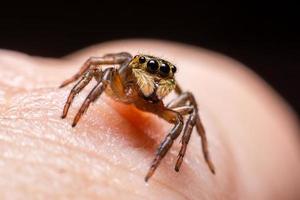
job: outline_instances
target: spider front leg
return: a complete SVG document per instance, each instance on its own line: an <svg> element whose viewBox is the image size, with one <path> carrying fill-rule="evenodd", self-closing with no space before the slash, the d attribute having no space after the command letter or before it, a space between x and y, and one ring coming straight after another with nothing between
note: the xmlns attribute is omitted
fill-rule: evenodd
<svg viewBox="0 0 300 200"><path fill-rule="evenodd" d="M192 109L193 109L191 114L189 116L185 126L184 129L181 141L182 144L175 167L175 171L177 171L178 172L183 161L183 158L186 152L187 146L189 142L194 125L195 127L196 119L197 115L196 114L194 111L193 107Z"/></svg>
<svg viewBox="0 0 300 200"><path fill-rule="evenodd" d="M132 55L126 52L120 52L122 53L107 54L102 57L91 57L86 61L78 72L70 78L64 81L60 86L60 88L64 87L69 84L77 80L87 71L92 67L95 66L100 65L104 65L121 64L125 62L129 62L132 57Z"/></svg>
<svg viewBox="0 0 300 200"><path fill-rule="evenodd" d="M181 139L182 146L179 153L177 162L175 168L176 171L179 171L180 167L182 163L191 134L194 126L196 126L197 131L201 138L202 145L202 149L205 160L209 167L212 173L215 174L215 169L213 164L210 158L208 148L206 135L202 124L200 118L198 111L198 107L195 99L193 95L189 92L185 92L180 94L178 98L170 102L167 107L177 111L181 113L183 115L189 115L183 132L182 141Z"/></svg>
<svg viewBox="0 0 300 200"><path fill-rule="evenodd" d="M86 72L78 83L74 86L70 92L70 93L64 106L63 113L61 117L61 118L65 118L67 115L69 109L76 95L91 81L92 77L96 77L97 80L98 78L102 76L102 72L101 69L100 69L94 68L96 69L90 69ZM99 79L98 81L100 81Z"/></svg>
<svg viewBox="0 0 300 200"><path fill-rule="evenodd" d="M89 107L90 103L94 102L103 92L109 83L109 82L111 78L111 74L114 69L115 68L108 68L103 71L103 75L101 79L91 91L86 98L81 106L74 119L72 125L72 127L75 127L81 117Z"/></svg>
<svg viewBox="0 0 300 200"><path fill-rule="evenodd" d="M109 79L108 74L113 70L108 70L106 76L102 72L102 67L98 65L111 64L117 64L121 67L127 66L132 57L129 53L122 52L120 53L112 54L108 54L102 57L92 57L87 60L79 71L73 76L65 81L61 84L60 88L65 86L75 81L82 76L82 78L78 82L72 89L65 104L62 116L60 117L64 118L66 117L71 104L76 96L91 80L94 76L98 83L93 90L93 95L97 94L101 91L99 95L102 93L101 89L105 84L101 83L103 77L107 77L103 80ZM87 108L90 103L89 101L94 97L90 96L86 100L83 105L84 105L76 116L72 126L76 125L82 114Z"/></svg>
<svg viewBox="0 0 300 200"><path fill-rule="evenodd" d="M171 147L175 139L178 137L182 130L183 126L183 119L181 115L177 112L170 110L166 108L162 108L160 113L158 113L162 118L171 123L175 124L173 128L170 132L164 139L157 150L157 152L155 158L152 163L150 168L145 178L146 183L153 174L158 166L159 166L160 162L164 157Z"/></svg>

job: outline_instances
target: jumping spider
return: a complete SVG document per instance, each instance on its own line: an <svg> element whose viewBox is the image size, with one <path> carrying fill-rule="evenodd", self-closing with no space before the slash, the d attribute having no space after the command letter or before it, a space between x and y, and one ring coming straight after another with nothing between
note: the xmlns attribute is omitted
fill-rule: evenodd
<svg viewBox="0 0 300 200"><path fill-rule="evenodd" d="M212 173L215 173L214 167L210 159L208 151L207 141L204 129L199 116L197 104L193 94L189 92L183 92L175 82L174 75L176 71L176 67L169 62L159 58L147 55L138 55L134 57L128 53L122 52L123 53L109 54L99 57L92 57L87 60L79 71L72 77L63 82L61 88L81 78L72 89L65 104L62 116L62 119L66 117L70 106L75 96L90 82L93 77L96 79L97 83L85 100L75 117L72 126L74 127L80 119L84 112L88 109L89 105L93 102L105 91L107 95L117 101L134 105L139 109L148 112L154 113L168 122L175 125L167 135L158 148L156 155L146 176L144 181L148 181L153 174L162 159L166 154L172 145L174 140L178 137L183 129L183 133L181 142L182 144L175 167L175 171L179 171L194 126L196 126L197 131L201 138L203 155ZM168 104L164 105L162 99L173 90L177 93L178 97ZM112 67L103 69L103 65L118 65L118 68ZM183 116L188 115L185 125Z"/></svg>

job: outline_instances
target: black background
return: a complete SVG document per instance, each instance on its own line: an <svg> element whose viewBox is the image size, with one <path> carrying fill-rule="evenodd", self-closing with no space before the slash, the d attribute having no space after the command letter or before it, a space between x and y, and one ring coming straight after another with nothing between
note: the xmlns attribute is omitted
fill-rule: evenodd
<svg viewBox="0 0 300 200"><path fill-rule="evenodd" d="M89 45L109 40L135 37L165 39L188 43L220 52L232 57L245 64L261 76L275 88L299 113L300 109L299 81L300 67L300 40L298 6L287 1L279 3L265 1L264 5L260 2L217 2L211 1L207 2L177 1L168 2L142 1L135 2L131 1L99 1L95 3L86 2L53 3L41 2L37 4L29 4L28 0L21 4L16 2L13 6L0 6L0 48L17 50L35 55L59 57Z"/></svg>

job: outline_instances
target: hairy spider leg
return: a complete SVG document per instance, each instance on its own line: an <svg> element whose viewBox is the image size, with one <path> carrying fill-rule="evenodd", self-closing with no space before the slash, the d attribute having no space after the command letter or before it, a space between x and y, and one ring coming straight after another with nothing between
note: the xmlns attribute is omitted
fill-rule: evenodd
<svg viewBox="0 0 300 200"><path fill-rule="evenodd" d="M149 170L145 177L145 181L147 182L151 176L152 176L159 165L161 160L162 160L167 153L171 147L175 139L178 137L182 130L183 126L183 119L180 113L177 112L169 109L164 106L162 101L158 101L160 102L154 104L148 102L143 99L141 99L136 102L135 103L136 107L147 112L150 112L156 114L163 119L170 123L174 124L174 125L170 132L166 135L164 139L161 143L157 150L154 160L153 160Z"/></svg>
<svg viewBox="0 0 300 200"><path fill-rule="evenodd" d="M64 118L66 117L69 109L76 95L91 81L92 77L94 77L98 83L101 82L103 73L102 70L102 66L100 65L109 64L116 64L120 65L120 68L124 68L124 66L127 66L132 57L131 54L124 52L120 52L122 53L111 54L107 54L102 57L92 57L87 60L81 68L78 73L77 73L69 79L63 82L60 88L65 86L75 81L80 77L82 76L82 77L78 82L72 89L70 93L64 106L64 108L63 113L61 117ZM77 124L75 123L74 127Z"/></svg>
<svg viewBox="0 0 300 200"><path fill-rule="evenodd" d="M182 112L184 111L183 116L189 110L190 111L188 119L185 126L184 131L181 142L182 146L179 153L177 162L175 168L176 171L179 171L181 165L185 154L186 150L192 131L193 128L196 124L196 128L199 135L201 137L202 149L205 160L210 170L214 175L215 173L215 169L209 154L207 140L204 128L201 122L200 117L198 113L198 107L195 99L193 95L189 92L183 92L175 99L170 102L167 106L168 108ZM191 108L186 108L183 106L187 104L188 102L190 106L191 106L193 110L191 112L189 109Z"/></svg>
<svg viewBox="0 0 300 200"><path fill-rule="evenodd" d="M190 114L186 123L184 129L181 141L182 145L178 155L178 158L175 167L175 171L177 171L178 172L181 166L183 159L184 156L186 152L187 146L189 142L193 128L194 128L196 122L196 118L197 116L195 112L193 110L192 114Z"/></svg>
<svg viewBox="0 0 300 200"><path fill-rule="evenodd" d="M108 64L106 65L118 64L122 64L123 62L131 60L132 56L132 55L126 52L120 52L122 53L107 54L102 57L91 57L87 60L86 61L77 73L70 78L66 80L61 84L59 88L65 87L67 85L75 81L83 75L87 70L91 68L91 66L103 65Z"/></svg>
<svg viewBox="0 0 300 200"><path fill-rule="evenodd" d="M100 97L100 96L106 88L109 85L111 89L114 94L119 100L123 99L125 95L124 91L124 87L119 73L119 69L113 68L106 68L102 73L104 74L100 78L97 84L92 90L87 97L76 115L72 124L73 128L77 124L81 117L88 108L90 104ZM120 70L125 68L129 66L128 65L129 60L123 62L120 66Z"/></svg>
<svg viewBox="0 0 300 200"><path fill-rule="evenodd" d="M61 117L61 118L65 118L67 115L69 109L76 95L91 81L93 76L100 77L102 77L102 73L101 69L93 68L95 69L91 68L87 71L86 71L82 78L75 85L70 92L69 96L68 97L64 106L63 113Z"/></svg>
<svg viewBox="0 0 300 200"><path fill-rule="evenodd" d="M170 131L161 143L158 149L157 150L156 155L147 174L145 178L146 183L153 174L158 166L159 166L160 162L164 157L171 147L175 139L178 137L182 130L183 126L183 121L182 117L179 113L169 110L166 109L161 115L168 121L175 124L171 131Z"/></svg>
<svg viewBox="0 0 300 200"><path fill-rule="evenodd" d="M108 68L103 71L103 75L101 80L97 83L88 95L81 106L75 117L73 121L72 126L75 127L81 117L89 107L90 103L94 102L103 92L107 86L111 77L111 74L114 68Z"/></svg>

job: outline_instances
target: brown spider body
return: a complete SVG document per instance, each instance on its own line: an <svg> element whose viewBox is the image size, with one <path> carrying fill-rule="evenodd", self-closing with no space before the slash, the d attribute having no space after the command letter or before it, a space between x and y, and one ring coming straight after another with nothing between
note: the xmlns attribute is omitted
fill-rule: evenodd
<svg viewBox="0 0 300 200"><path fill-rule="evenodd" d="M71 90L63 110L62 118L66 117L69 108L75 96L90 82L93 77L96 79L97 83L85 100L75 117L72 126L74 127L92 102L93 102L104 92L113 99L128 104L134 104L138 109L155 114L174 125L173 129L169 132L157 150L156 156L145 178L145 182L151 177L162 159L166 154L172 145L175 139L183 132L181 143L182 143L175 169L177 171L179 171L191 134L193 127L196 126L197 131L201 137L203 154L206 161L212 173L215 173L213 165L209 157L205 132L199 117L197 104L193 95L189 92L183 92L175 81L174 75L176 71L176 67L169 62L156 57L145 55L138 55L133 58L129 53L124 52L115 54L108 54L102 57L92 57L88 59L80 70L72 77L64 82L60 87L64 87L70 83L80 79ZM162 100L167 95L174 90L178 95L178 97L165 106ZM104 65L118 65L118 68L112 67L104 69L101 67ZM184 125L184 116L188 117Z"/></svg>

